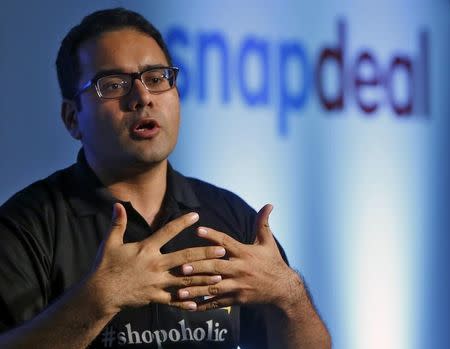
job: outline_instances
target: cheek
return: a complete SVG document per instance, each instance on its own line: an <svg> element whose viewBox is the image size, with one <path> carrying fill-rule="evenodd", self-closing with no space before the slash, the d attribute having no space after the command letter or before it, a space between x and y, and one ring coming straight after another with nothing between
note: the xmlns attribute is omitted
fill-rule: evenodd
<svg viewBox="0 0 450 349"><path fill-rule="evenodd" d="M169 119L174 140L176 143L178 136L180 124L180 114L179 109L174 109L176 108L172 109L170 114Z"/></svg>
<svg viewBox="0 0 450 349"><path fill-rule="evenodd" d="M82 138L88 139L87 138L91 139L91 142L95 142L99 139L104 138L109 134L113 134L116 133L120 126L116 116L114 119L114 114L111 109L106 105L96 106L86 105L86 108L82 109L79 118L80 130Z"/></svg>
<svg viewBox="0 0 450 349"><path fill-rule="evenodd" d="M175 93L169 101L168 100L166 106L169 106L167 116L168 114L169 121L178 132L178 130L180 122L180 105L178 95L175 91Z"/></svg>

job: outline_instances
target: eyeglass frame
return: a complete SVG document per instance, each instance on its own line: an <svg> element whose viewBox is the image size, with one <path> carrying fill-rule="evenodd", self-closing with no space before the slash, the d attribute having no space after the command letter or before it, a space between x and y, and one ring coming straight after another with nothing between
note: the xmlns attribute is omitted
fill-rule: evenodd
<svg viewBox="0 0 450 349"><path fill-rule="evenodd" d="M162 93L168 91L176 86L176 81L179 70L179 68L174 66L156 66L145 70L141 72L135 72L131 73L119 72L114 73L108 72L98 74L93 78L89 80L76 92L73 97L74 99L78 97L92 86L94 86L96 91L99 98L108 99L117 99L128 95L131 91L134 85L135 80L138 79L142 82L143 85L149 93L156 94ZM125 94L121 96L117 97L104 97L102 94L98 85L98 81L103 78L116 75L126 75L131 77L131 85L129 91ZM158 70L161 69L168 69L172 71L174 75L173 78L173 83L169 89L155 92L156 91L150 91L145 83L142 78L142 75L150 71Z"/></svg>

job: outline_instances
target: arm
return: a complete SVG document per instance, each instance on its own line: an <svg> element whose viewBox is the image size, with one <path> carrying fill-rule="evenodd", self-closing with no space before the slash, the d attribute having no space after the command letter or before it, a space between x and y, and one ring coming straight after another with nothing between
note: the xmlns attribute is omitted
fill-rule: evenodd
<svg viewBox="0 0 450 349"><path fill-rule="evenodd" d="M246 245L238 242L226 234L207 228L201 227L198 231L199 235L225 247L229 256L229 260L220 260L198 261L182 267L183 272L187 274L200 273L213 273L223 275L223 280L216 285L189 287L179 291L179 296L186 299L207 293L213 296L198 307L199 311L236 304L246 304L256 306L263 310L268 326L269 348L274 349L282 348L297 349L327 349L331 347L331 339L328 332L313 306L307 294L306 288L300 277L283 261L268 224L268 219L272 206L266 205L258 214L256 222L257 237L254 245Z"/></svg>
<svg viewBox="0 0 450 349"><path fill-rule="evenodd" d="M96 287L93 279L89 278L74 287L65 294L57 301L37 316L23 325L0 335L0 347L9 349L38 347L44 349L59 348L64 347L70 349L77 349L86 348L93 339L99 334L102 329L110 320L115 314L108 314L101 309L101 304L95 291Z"/></svg>
<svg viewBox="0 0 450 349"><path fill-rule="evenodd" d="M207 247L193 248L162 255L160 249L165 243L199 219L197 214L187 214L170 222L148 238L140 242L124 244L123 239L127 223L126 211L122 205L116 204L114 208L114 216L111 229L98 251L96 263L91 273L38 316L21 326L2 334L0 338L0 347L9 349L38 347L44 349L60 348L77 349L86 348L112 318L125 307L136 307L151 303L160 303L169 304L180 308L194 310L196 306L195 302L173 300L172 294L166 290L172 287L178 288L191 283L195 285L205 285L217 282L208 276L181 277L171 274L170 270L187 262L207 258L216 258L220 256L217 252L217 247Z"/></svg>
<svg viewBox="0 0 450 349"><path fill-rule="evenodd" d="M325 326L314 308L306 286L300 276L291 269L291 274L287 281L286 288L279 287L280 298L279 302L265 307L264 312L268 332L269 348L284 348L327 349L331 348L331 338Z"/></svg>

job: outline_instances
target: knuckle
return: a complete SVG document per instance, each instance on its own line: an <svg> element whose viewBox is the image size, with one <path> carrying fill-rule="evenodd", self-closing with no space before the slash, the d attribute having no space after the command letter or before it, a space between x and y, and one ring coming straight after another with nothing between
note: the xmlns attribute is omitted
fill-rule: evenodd
<svg viewBox="0 0 450 349"><path fill-rule="evenodd" d="M193 261L193 254L191 249L186 249L184 252L184 256L186 261L189 262Z"/></svg>
<svg viewBox="0 0 450 349"><path fill-rule="evenodd" d="M111 224L111 230L115 230L123 228L125 226L124 222L118 220L114 220Z"/></svg>
<svg viewBox="0 0 450 349"><path fill-rule="evenodd" d="M215 274L221 274L221 270L220 263L218 261L214 261L216 262L213 262L212 267L214 275Z"/></svg>
<svg viewBox="0 0 450 349"><path fill-rule="evenodd" d="M185 222L185 218L186 217L182 216L171 221L164 226L169 232L181 231L186 225Z"/></svg>
<svg viewBox="0 0 450 349"><path fill-rule="evenodd" d="M176 220L172 221L171 221L166 224L162 229L168 232L171 232L176 230L177 228L177 224Z"/></svg>
<svg viewBox="0 0 450 349"><path fill-rule="evenodd" d="M235 269L237 274L241 276L246 275L248 274L248 270L251 269L248 265L248 264L243 263L240 261L235 261L234 266Z"/></svg>
<svg viewBox="0 0 450 349"><path fill-rule="evenodd" d="M248 302L248 296L243 292L238 292L236 298L237 302L240 304L244 304Z"/></svg>
<svg viewBox="0 0 450 349"><path fill-rule="evenodd" d="M230 236L226 234L223 234L220 240L221 241L221 245L227 249L228 248L234 248L238 247L237 241L235 240Z"/></svg>
<svg viewBox="0 0 450 349"><path fill-rule="evenodd" d="M212 285L208 287L208 290L209 294L213 295L217 295L218 294L220 290L218 286L216 285Z"/></svg>
<svg viewBox="0 0 450 349"><path fill-rule="evenodd" d="M162 268L159 265L159 264L154 261L149 261L145 266L145 271L153 273L156 272L160 272Z"/></svg>
<svg viewBox="0 0 450 349"><path fill-rule="evenodd" d="M169 300L168 305L172 307L183 308L182 303L175 301L170 301Z"/></svg>
<svg viewBox="0 0 450 349"><path fill-rule="evenodd" d="M237 296L238 305L239 304L245 304L246 302L246 297L244 295L241 295Z"/></svg>
<svg viewBox="0 0 450 349"><path fill-rule="evenodd" d="M182 279L182 283L184 286L188 286L192 285L192 281L193 281L191 277L183 277Z"/></svg>
<svg viewBox="0 0 450 349"><path fill-rule="evenodd" d="M213 300L212 302L211 300L210 307L212 309L218 309L220 306L219 302L217 300Z"/></svg>
<svg viewBox="0 0 450 349"><path fill-rule="evenodd" d="M138 254L141 256L148 256L152 254L153 252L153 246L151 245L153 244L140 242L139 244L138 242Z"/></svg>
<svg viewBox="0 0 450 349"><path fill-rule="evenodd" d="M216 247L208 247L205 252L205 257L208 258L212 258L210 259L217 258L216 255Z"/></svg>
<svg viewBox="0 0 450 349"><path fill-rule="evenodd" d="M173 220L169 223L172 231L180 231L189 226L189 215L184 215L182 216L177 218Z"/></svg>
<svg viewBox="0 0 450 349"><path fill-rule="evenodd" d="M223 233L221 240L221 242L222 246L226 247L230 245L230 241L231 239L228 235L224 234Z"/></svg>

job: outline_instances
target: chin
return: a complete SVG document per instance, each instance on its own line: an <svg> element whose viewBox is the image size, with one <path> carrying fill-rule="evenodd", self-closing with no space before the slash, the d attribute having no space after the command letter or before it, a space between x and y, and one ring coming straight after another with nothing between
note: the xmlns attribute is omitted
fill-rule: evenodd
<svg viewBox="0 0 450 349"><path fill-rule="evenodd" d="M138 154L137 159L139 163L150 165L161 163L167 159L170 153L170 152L167 151L163 152L154 152L156 151L149 152L145 152L145 151Z"/></svg>
<svg viewBox="0 0 450 349"><path fill-rule="evenodd" d="M132 161L139 164L144 165L152 165L160 163L166 160L173 150L176 144L169 144L169 142L165 142L165 144L156 144L158 143L148 144L150 143L144 144L142 143L134 147L128 148L128 158Z"/></svg>

